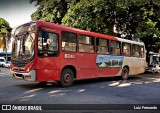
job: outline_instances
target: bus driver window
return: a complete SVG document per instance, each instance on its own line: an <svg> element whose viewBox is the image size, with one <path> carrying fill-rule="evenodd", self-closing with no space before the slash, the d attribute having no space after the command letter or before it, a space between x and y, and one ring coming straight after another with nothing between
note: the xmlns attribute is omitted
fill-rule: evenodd
<svg viewBox="0 0 160 113"><path fill-rule="evenodd" d="M59 49L58 48L58 35L56 33L52 32L43 31L39 31L38 44L38 55L42 57L45 56L57 56L58 54Z"/></svg>

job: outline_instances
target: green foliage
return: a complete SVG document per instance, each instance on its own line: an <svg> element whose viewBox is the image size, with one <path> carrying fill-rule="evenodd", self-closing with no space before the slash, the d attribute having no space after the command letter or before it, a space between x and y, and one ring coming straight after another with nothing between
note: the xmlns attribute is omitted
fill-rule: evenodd
<svg viewBox="0 0 160 113"><path fill-rule="evenodd" d="M108 30L105 23L104 19L105 19L104 13L102 13L103 4L102 1L94 0L95 1L90 0L86 1L88 0L82 0L82 1L78 3L73 7L70 8L67 13L62 20L62 23L65 25L78 28L83 29L84 29L92 31L107 33L106 31L108 31ZM96 5L99 7L94 7Z"/></svg>
<svg viewBox="0 0 160 113"><path fill-rule="evenodd" d="M0 18L0 36L2 36L2 37L11 30L11 27L10 27L8 22L2 18Z"/></svg>
<svg viewBox="0 0 160 113"><path fill-rule="evenodd" d="M142 5L144 6L140 8L141 16L141 20L142 21L138 22L138 26L136 28L136 32L134 33L134 37L138 37L139 38L145 43L146 47L147 50L149 51L153 51L158 52L159 50L160 45L155 43L159 42L158 41L160 42L160 25L159 27L160 23L160 5L158 4L156 4L152 2L151 2L147 4ZM156 44L156 47L155 45ZM154 48L153 46L154 45Z"/></svg>
<svg viewBox="0 0 160 113"><path fill-rule="evenodd" d="M77 3L75 6L70 8L67 13L62 20L62 23L65 25L74 27L78 28L92 31L97 32L113 35L114 35L113 29L113 25L115 25L116 11L116 5L115 7L116 1L118 4L118 1L116 0L112 0L112 2L109 0L108 1L104 0L81 0L81 2ZM118 9L122 10L124 9L120 8Z"/></svg>
<svg viewBox="0 0 160 113"><path fill-rule="evenodd" d="M159 40L160 34L160 1L158 0L30 0L31 3L34 2L39 6L36 12L32 14L32 19L35 20L43 20L65 25L68 26L82 29L116 36L121 37L122 35L129 39L135 38L139 38L145 42L147 48L150 48L155 42ZM116 27L115 31L112 29Z"/></svg>
<svg viewBox="0 0 160 113"><path fill-rule="evenodd" d="M9 33L11 30L11 26L10 28L9 24L5 19L1 18L0 19L0 47L1 49L4 48L4 39L7 33Z"/></svg>
<svg viewBox="0 0 160 113"><path fill-rule="evenodd" d="M30 0L30 3L35 2L37 3L35 4L40 6L38 8L31 16L32 20L42 20L56 23L61 24L61 21L62 19L65 15L70 6L73 6L75 4L76 0Z"/></svg>

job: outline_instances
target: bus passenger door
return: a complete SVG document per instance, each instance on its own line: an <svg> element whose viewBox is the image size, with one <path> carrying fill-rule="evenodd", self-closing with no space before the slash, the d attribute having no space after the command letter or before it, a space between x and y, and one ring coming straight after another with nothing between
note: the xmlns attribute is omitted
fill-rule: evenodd
<svg viewBox="0 0 160 113"><path fill-rule="evenodd" d="M141 67L140 70L142 74L145 70L146 64L146 59L145 50L144 46L139 47L141 48L140 51L141 63Z"/></svg>
<svg viewBox="0 0 160 113"><path fill-rule="evenodd" d="M141 69L141 64L140 51L140 46L138 45L133 44L132 47L132 67L131 65L132 69L132 72L130 73L134 75L135 74L139 74Z"/></svg>

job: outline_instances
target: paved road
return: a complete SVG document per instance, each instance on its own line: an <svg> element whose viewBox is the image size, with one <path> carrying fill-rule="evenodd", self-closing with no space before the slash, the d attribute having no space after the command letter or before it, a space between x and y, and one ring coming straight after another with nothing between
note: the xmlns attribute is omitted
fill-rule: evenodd
<svg viewBox="0 0 160 113"><path fill-rule="evenodd" d="M29 81L18 80L10 77L9 75L10 73L8 68L2 68L1 66L0 71L1 69L0 78L0 104L55 104L160 104L160 75L156 74L148 73L135 77L130 77L129 80L123 81L125 80L121 80L118 78L106 78L96 79L86 80L76 81L72 87L64 88L59 87L57 84L48 83L46 86L41 86L37 83L27 82Z"/></svg>

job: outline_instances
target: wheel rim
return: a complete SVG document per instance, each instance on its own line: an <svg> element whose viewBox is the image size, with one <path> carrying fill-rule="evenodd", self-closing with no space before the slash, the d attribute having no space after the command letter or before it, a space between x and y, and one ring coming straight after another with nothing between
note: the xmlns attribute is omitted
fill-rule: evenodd
<svg viewBox="0 0 160 113"><path fill-rule="evenodd" d="M63 79L64 83L69 83L71 80L71 75L68 73L64 74L64 75Z"/></svg>

